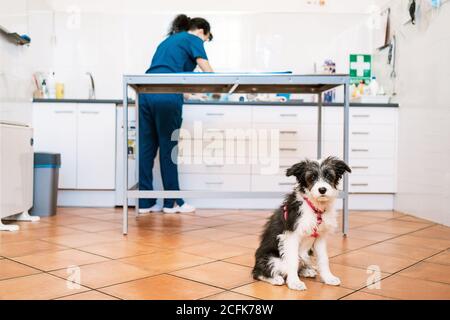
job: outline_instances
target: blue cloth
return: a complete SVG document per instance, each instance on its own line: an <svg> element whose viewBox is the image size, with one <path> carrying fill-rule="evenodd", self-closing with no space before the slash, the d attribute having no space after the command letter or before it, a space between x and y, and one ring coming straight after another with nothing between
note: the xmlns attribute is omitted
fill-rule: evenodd
<svg viewBox="0 0 450 320"><path fill-rule="evenodd" d="M139 190L153 190L153 170L154 160L159 148L160 166L164 190L179 190L178 171L176 161L178 153L178 139L173 140L172 134L181 127L182 117L183 94L139 94ZM198 36L184 32L180 32L165 39L158 47L154 55L150 66L146 73L170 73L191 72L196 68L196 58L208 59L202 41ZM156 204L156 199L139 199L139 208L148 208ZM180 207L184 203L183 199L164 199L164 207L173 207L176 202Z"/></svg>

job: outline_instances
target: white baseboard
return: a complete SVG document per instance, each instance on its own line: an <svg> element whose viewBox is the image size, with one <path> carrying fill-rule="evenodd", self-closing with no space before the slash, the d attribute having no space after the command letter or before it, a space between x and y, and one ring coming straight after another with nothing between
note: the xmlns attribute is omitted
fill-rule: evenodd
<svg viewBox="0 0 450 320"><path fill-rule="evenodd" d="M115 190L58 190L58 200L57 202L58 206L79 207L114 207L116 204Z"/></svg>

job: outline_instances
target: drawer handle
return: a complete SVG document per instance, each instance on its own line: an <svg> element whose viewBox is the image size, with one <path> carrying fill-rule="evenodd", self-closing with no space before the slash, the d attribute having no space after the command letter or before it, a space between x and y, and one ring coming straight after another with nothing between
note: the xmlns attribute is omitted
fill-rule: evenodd
<svg viewBox="0 0 450 320"><path fill-rule="evenodd" d="M281 148L278 150L283 151L289 151L293 152L297 151L297 148Z"/></svg>
<svg viewBox="0 0 450 320"><path fill-rule="evenodd" d="M371 116L367 114L354 114L356 115L352 115L352 117L357 118L368 118Z"/></svg>
<svg viewBox="0 0 450 320"><path fill-rule="evenodd" d="M292 166L286 165L281 165L278 167L282 169L286 168L290 168Z"/></svg>
<svg viewBox="0 0 450 320"><path fill-rule="evenodd" d="M298 115L294 113L290 114L280 114L280 117L297 117Z"/></svg>
<svg viewBox="0 0 450 320"><path fill-rule="evenodd" d="M369 167L367 166L352 166L352 169L369 169Z"/></svg>
<svg viewBox="0 0 450 320"><path fill-rule="evenodd" d="M352 152L369 152L369 149L352 149Z"/></svg>
<svg viewBox="0 0 450 320"><path fill-rule="evenodd" d="M280 186L292 186L296 184L292 182L291 182L281 182L277 184Z"/></svg>
<svg viewBox="0 0 450 320"><path fill-rule="evenodd" d="M356 131L351 133L354 135L369 135L369 132L360 132Z"/></svg>
<svg viewBox="0 0 450 320"><path fill-rule="evenodd" d="M206 165L206 167L212 167L210 168L217 167L224 167L224 165Z"/></svg>
<svg viewBox="0 0 450 320"><path fill-rule="evenodd" d="M280 134L297 134L297 131L280 131Z"/></svg>
<svg viewBox="0 0 450 320"><path fill-rule="evenodd" d="M225 132L225 129L215 129L209 128L211 129L206 129L207 132Z"/></svg>
<svg viewBox="0 0 450 320"><path fill-rule="evenodd" d="M68 110L55 110L54 113L59 114L72 114L75 112Z"/></svg>
<svg viewBox="0 0 450 320"><path fill-rule="evenodd" d="M205 182L206 185L221 185L224 183L222 182Z"/></svg>
<svg viewBox="0 0 450 320"><path fill-rule="evenodd" d="M366 183L352 183L351 186L367 186L370 184Z"/></svg>
<svg viewBox="0 0 450 320"><path fill-rule="evenodd" d="M224 116L224 113L206 113L207 116Z"/></svg>
<svg viewBox="0 0 450 320"><path fill-rule="evenodd" d="M80 111L81 114L99 114L99 111Z"/></svg>

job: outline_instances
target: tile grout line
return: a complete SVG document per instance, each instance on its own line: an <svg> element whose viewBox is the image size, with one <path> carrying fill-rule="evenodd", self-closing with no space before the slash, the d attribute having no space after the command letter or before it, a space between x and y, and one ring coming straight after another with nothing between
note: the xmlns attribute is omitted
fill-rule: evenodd
<svg viewBox="0 0 450 320"><path fill-rule="evenodd" d="M418 261L413 264L399 270L395 272L390 274L379 281L375 282L381 284L381 282L405 270L425 261L425 260L435 256L447 250L448 249L443 249L445 250L440 251L437 253L425 258ZM450 286L450 284L436 281L423 279L417 278L407 277L407 278L426 281L443 284ZM352 293L351 294L358 292L368 287L368 284ZM389 298L393 298L394 297L384 296L380 294L374 294L380 296ZM349 295L351 295L349 294L348 294L338 299L339 300ZM405 277L407 276L402 276Z"/></svg>

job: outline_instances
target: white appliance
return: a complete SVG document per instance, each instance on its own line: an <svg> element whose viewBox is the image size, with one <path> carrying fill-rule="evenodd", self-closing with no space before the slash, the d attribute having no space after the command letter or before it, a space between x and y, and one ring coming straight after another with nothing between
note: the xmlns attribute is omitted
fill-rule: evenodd
<svg viewBox="0 0 450 320"><path fill-rule="evenodd" d="M1 105L2 109L0 120L0 231L17 231L20 227L10 224L4 225L1 220L32 221L36 221L40 218L28 215L28 210L32 207L33 201L33 129L28 125L26 120L22 119L12 112L5 112L5 105Z"/></svg>

